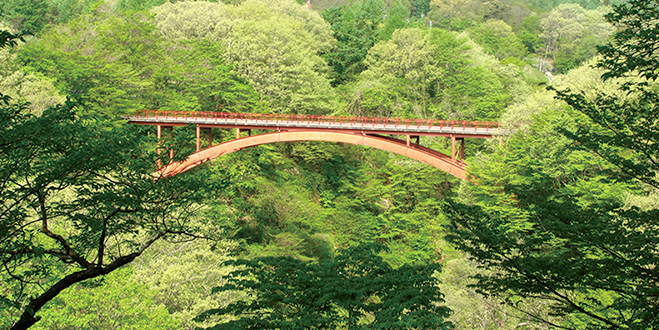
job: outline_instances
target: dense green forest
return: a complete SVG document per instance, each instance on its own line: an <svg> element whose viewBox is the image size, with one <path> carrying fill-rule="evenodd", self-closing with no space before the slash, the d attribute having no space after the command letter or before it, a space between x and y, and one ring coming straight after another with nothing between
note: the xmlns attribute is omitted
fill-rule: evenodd
<svg viewBox="0 0 659 330"><path fill-rule="evenodd" d="M154 0L6 0L0 6L0 329L652 329L659 328L659 93L659 2L655 0L312 0L252 0L196 1ZM498 121L507 133L495 139L467 141L468 180L463 181L423 163L375 149L324 142L276 143L231 153L173 178L153 178L157 163L170 161L159 145L174 146L178 161L194 150L194 130L177 127L164 143L157 141L155 128L126 124L125 116L147 109ZM424 136L422 145L450 154L450 139ZM235 131L216 131L214 143L231 140Z"/></svg>

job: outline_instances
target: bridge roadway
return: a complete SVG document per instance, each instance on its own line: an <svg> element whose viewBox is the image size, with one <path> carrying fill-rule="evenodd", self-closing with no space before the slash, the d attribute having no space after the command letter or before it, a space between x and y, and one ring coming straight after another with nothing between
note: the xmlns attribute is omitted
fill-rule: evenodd
<svg viewBox="0 0 659 330"><path fill-rule="evenodd" d="M259 129L282 131L289 131L297 129L324 131L340 131L348 133L424 136L440 136L460 138L491 138L500 134L499 123L493 122L459 121L452 120L387 118L324 116L310 115L282 114L262 114L240 113L172 111L154 110L143 110L130 117L128 122L145 125L180 126L192 124L205 128L213 127L228 128L237 128L242 130Z"/></svg>
<svg viewBox="0 0 659 330"><path fill-rule="evenodd" d="M492 138L502 134L499 124L494 122L452 121L423 119L348 117L284 114L258 114L242 113L142 110L129 117L129 123L157 126L157 138L161 138L163 128L191 125L196 125L196 152L188 156L186 160L179 162L173 162L159 169L156 173L163 176L177 175L205 162L226 154L250 147L269 143L303 141L329 141L369 146L396 153L421 161L462 179L466 179L466 165L464 161L464 138ZM452 142L451 156L445 155L437 151L419 145L420 136L441 136L451 138ZM236 139L213 145L212 128L236 128ZM202 150L201 145L201 130L206 130L208 137L208 147ZM252 136L254 129L273 131ZM384 135L406 135L405 141ZM240 136L243 131L249 132L247 137ZM170 158L173 158L173 150L169 150ZM412 138L417 139L413 144Z"/></svg>

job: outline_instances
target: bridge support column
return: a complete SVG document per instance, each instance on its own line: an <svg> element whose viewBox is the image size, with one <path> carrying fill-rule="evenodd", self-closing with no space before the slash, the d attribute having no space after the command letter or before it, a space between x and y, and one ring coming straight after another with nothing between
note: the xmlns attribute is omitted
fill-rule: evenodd
<svg viewBox="0 0 659 330"><path fill-rule="evenodd" d="M212 128L203 128L198 125L196 127L196 150L197 152L201 150L203 146L202 144L201 137L201 133L202 129L207 131L208 137L208 147L212 147Z"/></svg>
<svg viewBox="0 0 659 330"><path fill-rule="evenodd" d="M157 127L157 136L158 144L157 153L159 157L161 153L160 147L161 145L162 134L162 130L163 126L161 125L156 125ZM169 151L170 163L173 159L173 149L170 149ZM169 128L170 130L170 136L174 135L173 134L173 126L164 126L165 128ZM157 161L157 165L159 168L163 166L162 165L159 159Z"/></svg>
<svg viewBox="0 0 659 330"><path fill-rule="evenodd" d="M162 130L161 125L156 125L157 127L157 139L158 143L157 148L157 156L158 154L157 167L160 168L162 167L161 161L159 160L161 152L160 148L161 132Z"/></svg>
<svg viewBox="0 0 659 330"><path fill-rule="evenodd" d="M451 157L453 161L456 161L457 156L461 157L460 158L460 161L464 161L465 151L464 152L465 149L464 138L461 138L451 137L452 141L452 154L451 152L452 157ZM460 145L458 150L455 149L457 148L457 141L460 141ZM456 150L458 154L456 155Z"/></svg>
<svg viewBox="0 0 659 330"><path fill-rule="evenodd" d="M201 129L199 125L196 125L196 152L200 151L200 141Z"/></svg>
<svg viewBox="0 0 659 330"><path fill-rule="evenodd" d="M174 152L173 148L170 148L169 152L170 164L173 160L174 156ZM170 131L170 137L173 137L173 132L174 126L168 126Z"/></svg>
<svg viewBox="0 0 659 330"><path fill-rule="evenodd" d="M407 135L406 142L406 144L408 147L411 146L411 140L412 138L416 138L416 142L415 143L418 147L420 143L420 136L415 136Z"/></svg>
<svg viewBox="0 0 659 330"><path fill-rule="evenodd" d="M248 136L251 136L251 129L247 129L241 130L240 128L236 128L236 139L240 139L241 137L241 133L242 131L246 131L248 134Z"/></svg>

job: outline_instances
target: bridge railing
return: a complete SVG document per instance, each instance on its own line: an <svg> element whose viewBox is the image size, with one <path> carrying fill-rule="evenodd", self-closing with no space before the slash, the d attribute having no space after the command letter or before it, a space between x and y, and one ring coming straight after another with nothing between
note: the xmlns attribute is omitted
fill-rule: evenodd
<svg viewBox="0 0 659 330"><path fill-rule="evenodd" d="M392 118L370 117L331 116L319 115L293 114L270 114L215 112L191 111L149 110L141 110L136 112L133 118L164 119L164 120L181 119L185 121L200 120L211 120L249 124L263 123L268 124L313 124L346 127L356 126L361 127L394 128L441 129L479 131L489 132L500 130L500 123L496 122L443 120L435 119Z"/></svg>

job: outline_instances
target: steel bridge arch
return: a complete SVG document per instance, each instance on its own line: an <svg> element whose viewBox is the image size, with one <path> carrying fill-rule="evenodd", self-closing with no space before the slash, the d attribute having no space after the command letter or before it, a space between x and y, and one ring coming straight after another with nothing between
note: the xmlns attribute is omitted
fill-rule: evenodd
<svg viewBox="0 0 659 330"><path fill-rule="evenodd" d="M466 179L466 163L434 150L415 144L409 144L405 141L379 135L321 131L296 131L292 130L260 134L236 139L212 146L189 155L185 160L171 163L161 168L154 174L166 177L180 174L215 158L247 148L260 145L282 142L315 141L320 141L344 143L367 146L399 154L423 162L446 172L461 179Z"/></svg>

